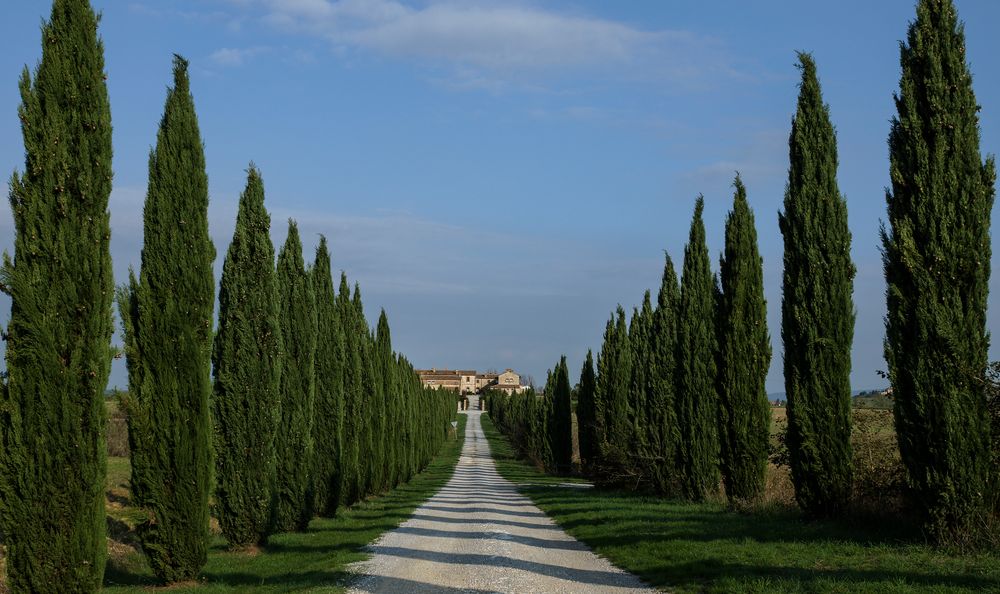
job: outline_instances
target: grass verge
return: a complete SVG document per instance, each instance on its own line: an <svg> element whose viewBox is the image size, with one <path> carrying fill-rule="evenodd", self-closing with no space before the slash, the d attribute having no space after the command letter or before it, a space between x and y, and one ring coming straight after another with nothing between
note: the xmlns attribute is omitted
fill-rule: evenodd
<svg viewBox="0 0 1000 594"><path fill-rule="evenodd" d="M962 556L950 555L923 543L918 535L907 531L902 524L888 521L857 523L808 521L793 509L775 509L766 513L743 514L730 511L718 503L693 504L628 493L556 486L564 479L549 477L516 457L507 439L497 431L486 414L481 421L500 474L514 483L565 530L620 567L638 575L652 585L675 592L1000 592L1000 556L988 554Z"/></svg>
<svg viewBox="0 0 1000 594"><path fill-rule="evenodd" d="M129 546L128 527L133 512L127 504L128 461L109 461L109 537L111 558L106 571L104 592L119 594L168 590L172 593L193 591L200 594L246 592L341 592L348 574L344 569L347 564L368 558L362 548L385 532L393 529L410 516L414 509L436 492L448 481L458 460L463 441L467 415L458 415L457 438L447 441L439 454L423 472L389 492L348 508L342 508L334 519L314 518L306 533L289 533L274 535L267 546L256 555L228 552L224 540L218 536L214 537L208 560L198 581L164 588L153 588L156 584L141 552ZM116 546L128 552L116 554Z"/></svg>

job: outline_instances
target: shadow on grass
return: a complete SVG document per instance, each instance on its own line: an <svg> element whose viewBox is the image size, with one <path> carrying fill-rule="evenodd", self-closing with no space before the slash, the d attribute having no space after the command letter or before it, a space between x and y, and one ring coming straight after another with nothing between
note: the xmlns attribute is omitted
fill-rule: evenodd
<svg viewBox="0 0 1000 594"><path fill-rule="evenodd" d="M634 493L591 489L566 489L551 484L562 479L546 476L516 457L512 449L484 414L481 421L502 476L522 485L518 488L568 532L617 565L636 574L653 585L683 592L776 591L812 592L895 591L970 592L1000 591L1000 559L997 555L953 556L926 545L911 523L888 518L847 521L810 521L793 508L753 514L733 512L718 504L674 501Z"/></svg>
<svg viewBox="0 0 1000 594"><path fill-rule="evenodd" d="M293 571L281 573L274 573L267 576L262 576L258 573L234 571L224 572L205 572L203 576L207 584L222 584L238 588L242 591L251 586L267 586L278 587L278 591L295 591L310 587L340 584L349 579L350 574L342 571L310 570L298 572Z"/></svg>
<svg viewBox="0 0 1000 594"><path fill-rule="evenodd" d="M690 579L685 585L689 586L714 584L720 590L740 589L735 584L759 583L770 585L769 591L805 590L810 591L886 591L901 590L906 591L921 590L935 592L952 591L997 592L1000 587L1000 582L996 578L972 575L952 575L914 571L899 571L883 569L813 568L778 567L751 564L745 565L715 559L673 567L682 575L699 575L699 579Z"/></svg>
<svg viewBox="0 0 1000 594"><path fill-rule="evenodd" d="M395 528L412 514L413 510L439 490L451 477L462 446L462 438L445 443L440 453L420 474L391 491L339 510L335 518L315 518L306 532L278 534L271 537L261 553L253 555L226 550L226 544L221 537L214 538L208 560L196 584L172 586L169 591L244 592L257 585L269 592L290 592L316 587L341 585L353 575L342 569L348 564L368 557L367 545L383 533ZM142 592L157 584L140 553L137 562L131 556L121 563L112 560L106 572L105 592ZM459 419L458 435L462 436L466 418L463 414Z"/></svg>

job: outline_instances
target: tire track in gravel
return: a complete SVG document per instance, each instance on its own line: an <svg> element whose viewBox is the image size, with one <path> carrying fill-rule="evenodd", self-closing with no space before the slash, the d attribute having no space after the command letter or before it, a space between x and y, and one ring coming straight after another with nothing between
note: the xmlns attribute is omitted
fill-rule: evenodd
<svg viewBox="0 0 1000 594"><path fill-rule="evenodd" d="M498 474L480 423L480 411L469 410L462 455L449 482L398 528L383 535L369 547L374 557L348 567L357 576L349 585L350 593L581 593L609 593L654 592L636 577L617 568L563 531L512 484Z"/></svg>

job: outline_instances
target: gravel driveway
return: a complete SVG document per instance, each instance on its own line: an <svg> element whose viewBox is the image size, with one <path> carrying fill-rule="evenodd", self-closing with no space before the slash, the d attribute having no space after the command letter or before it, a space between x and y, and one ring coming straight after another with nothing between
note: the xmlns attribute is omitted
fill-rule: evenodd
<svg viewBox="0 0 1000 594"><path fill-rule="evenodd" d="M350 593L425 593L429 592L474 593L602 593L651 592L639 579L613 566L568 535L497 472L480 423L481 412L470 410L461 458L450 481L397 529L385 534L369 546L374 557L349 568L359 576L350 584Z"/></svg>

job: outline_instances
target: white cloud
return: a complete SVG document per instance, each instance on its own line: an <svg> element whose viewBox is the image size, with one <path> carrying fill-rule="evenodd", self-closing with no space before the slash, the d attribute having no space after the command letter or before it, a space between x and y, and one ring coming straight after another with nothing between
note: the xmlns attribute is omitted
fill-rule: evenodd
<svg viewBox="0 0 1000 594"><path fill-rule="evenodd" d="M209 58L212 62L219 66L230 67L242 66L248 60L256 56L269 51L269 48L261 46L246 48L221 48L212 53Z"/></svg>
<svg viewBox="0 0 1000 594"><path fill-rule="evenodd" d="M586 64L628 61L642 45L653 40L657 34L645 33L614 22L565 16L517 6L462 6L445 4L431 6L419 11L409 10L390 19L366 22L355 30L331 31L333 41L343 40L399 57L417 56L437 60L452 60L489 69L532 69Z"/></svg>
<svg viewBox="0 0 1000 594"><path fill-rule="evenodd" d="M394 59L414 60L433 67L446 67L454 73L460 87L496 90L508 81L599 68L618 77L662 81L685 86L699 85L714 75L735 73L723 47L717 40L685 31L669 30L646 31L626 23L585 15L564 13L515 2L498 3L433 0L418 7L395 0L248 0L239 5L258 14L266 24L286 32L324 38L340 52L363 52Z"/></svg>

